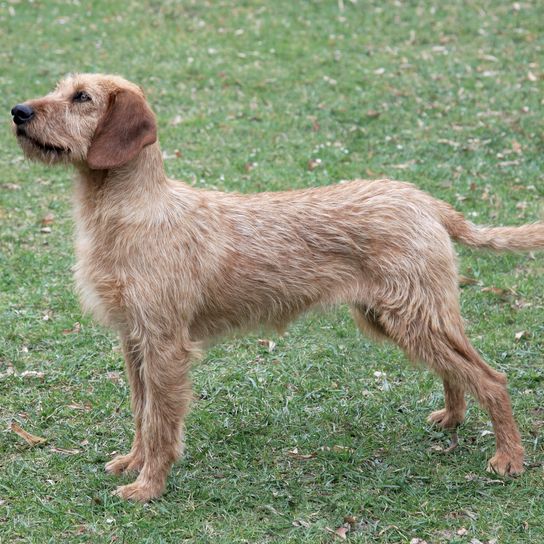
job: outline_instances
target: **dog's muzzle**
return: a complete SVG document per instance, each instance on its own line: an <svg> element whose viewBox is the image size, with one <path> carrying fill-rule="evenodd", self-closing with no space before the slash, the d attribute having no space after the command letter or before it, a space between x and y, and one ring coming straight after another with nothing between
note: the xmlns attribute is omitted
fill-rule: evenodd
<svg viewBox="0 0 544 544"><path fill-rule="evenodd" d="M30 106L23 104L18 104L12 108L11 113L14 123L19 126L25 124L33 118L35 114L34 110Z"/></svg>

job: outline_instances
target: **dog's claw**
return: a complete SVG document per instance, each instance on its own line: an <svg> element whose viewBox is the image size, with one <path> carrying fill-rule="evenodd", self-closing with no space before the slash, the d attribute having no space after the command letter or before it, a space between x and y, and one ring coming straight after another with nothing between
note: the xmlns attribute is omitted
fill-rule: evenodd
<svg viewBox="0 0 544 544"><path fill-rule="evenodd" d="M143 459L141 459L139 455L132 453L125 455L118 455L105 465L105 471L110 474L118 475L124 472L139 472L143 465Z"/></svg>
<svg viewBox="0 0 544 544"><path fill-rule="evenodd" d="M501 476L505 476L516 477L523 473L524 469L523 462L523 453L498 452L495 456L490 459L487 466L487 471L492 472Z"/></svg>
<svg viewBox="0 0 544 544"><path fill-rule="evenodd" d="M444 408L433 412L428 416L427 421L432 424L436 425L444 429L455 429L461 424L463 420L463 416L453 414Z"/></svg>
<svg viewBox="0 0 544 544"><path fill-rule="evenodd" d="M131 484L120 486L113 492L113 495L123 499L141 503L145 503L160 496L163 491L155 486L136 481Z"/></svg>

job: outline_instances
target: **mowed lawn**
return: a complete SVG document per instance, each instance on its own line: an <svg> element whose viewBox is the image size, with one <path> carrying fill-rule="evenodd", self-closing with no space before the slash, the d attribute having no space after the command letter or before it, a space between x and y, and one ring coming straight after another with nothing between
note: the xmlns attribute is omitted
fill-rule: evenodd
<svg viewBox="0 0 544 544"><path fill-rule="evenodd" d="M427 413L443 406L442 384L427 371L411 367L397 347L372 344L357 332L345 307L298 320L282 338L265 331L220 342L194 370L195 399L188 423L186 456L174 466L164 497L147 505L129 504L111 496L115 486L131 479L107 476L102 468L114 453L129 450L132 434L129 393L116 337L81 314L72 283L71 171L26 162L11 133L9 111L15 103L47 93L64 74L75 71L116 72L144 86L158 120L167 173L194 186L241 192L321 186L347 179L388 177L410 181L451 203L475 222L486 224L518 224L543 219L544 3L537 1L259 1L8 1L0 4L0 101L3 121L0 136L0 543L306 543L351 542L544 543L544 361L544 255L495 255L459 248L462 308L470 338L489 364L508 374L513 406L527 453L527 472L516 480L504 480L484 471L495 445L489 419L471 400L457 450L444 454L450 437L426 424ZM47 442L31 447L9 428L12 421Z"/></svg>

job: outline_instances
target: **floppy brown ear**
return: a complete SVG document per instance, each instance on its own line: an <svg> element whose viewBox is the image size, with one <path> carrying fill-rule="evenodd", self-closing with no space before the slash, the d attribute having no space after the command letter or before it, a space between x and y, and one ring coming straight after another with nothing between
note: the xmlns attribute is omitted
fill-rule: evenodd
<svg viewBox="0 0 544 544"><path fill-rule="evenodd" d="M124 164L137 156L144 147L155 142L157 138L157 129L154 115L142 96L133 91L127 90L121 90L110 98L110 103L107 111L98 125L87 154L87 162L89 167L94 170L115 168Z"/></svg>

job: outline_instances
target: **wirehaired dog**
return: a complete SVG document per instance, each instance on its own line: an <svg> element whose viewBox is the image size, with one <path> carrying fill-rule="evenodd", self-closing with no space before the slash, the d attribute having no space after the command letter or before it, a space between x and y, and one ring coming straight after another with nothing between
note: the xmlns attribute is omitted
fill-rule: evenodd
<svg viewBox="0 0 544 544"><path fill-rule="evenodd" d="M406 183L386 180L357 181L315 189L249 195L202 190L166 178L154 117L139 87L117 76L82 74L66 78L49 95L17 105L12 110L15 134L26 156L50 164L61 163L75 165L76 284L84 309L120 334L131 391L135 436L131 451L114 459L105 466L108 472L138 471L135 482L116 488L118 496L144 502L162 494L170 468L181 453L183 424L191 398L189 364L205 342L235 329L263 325L282 329L290 320L308 309L343 303L349 304L359 329L375 338L392 340L413 360L423 362L443 379L445 394L445 408L431 414L429 419L444 428L454 428L464 419L466 391L472 394L491 417L496 437L496 452L489 462L489 468L504 476L523 472L523 448L508 396L505 376L487 365L467 339L459 310L456 259L451 239L473 247L500 250L528 250L544 248L544 224L494 228L476 227L450 206Z"/></svg>

